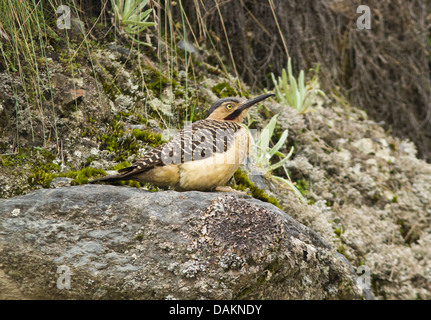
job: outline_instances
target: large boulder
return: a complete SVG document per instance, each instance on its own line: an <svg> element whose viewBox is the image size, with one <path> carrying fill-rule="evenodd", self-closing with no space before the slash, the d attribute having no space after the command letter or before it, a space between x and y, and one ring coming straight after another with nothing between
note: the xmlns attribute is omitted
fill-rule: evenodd
<svg viewBox="0 0 431 320"><path fill-rule="evenodd" d="M0 201L0 288L11 288L0 292L0 298L87 299L355 299L372 298L371 293L358 285L356 275L347 260L330 247L324 239L273 205L245 196L223 193L185 192L149 192L134 188L102 185L85 185L85 186L38 190L26 195Z"/></svg>

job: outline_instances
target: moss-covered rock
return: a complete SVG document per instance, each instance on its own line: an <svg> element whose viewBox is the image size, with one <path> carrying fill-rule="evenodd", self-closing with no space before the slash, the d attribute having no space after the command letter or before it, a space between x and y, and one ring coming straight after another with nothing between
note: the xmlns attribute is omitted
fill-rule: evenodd
<svg viewBox="0 0 431 320"><path fill-rule="evenodd" d="M238 94L238 92L227 83L229 82L222 82L216 85L211 88L212 92L218 96L219 98L232 97L237 96Z"/></svg>
<svg viewBox="0 0 431 320"><path fill-rule="evenodd" d="M239 169L234 173L234 183L233 188L237 190L244 191L249 191L253 197L262 201L270 203L280 208L281 207L276 198L271 196L268 196L265 191L256 187L254 183L250 181L246 173Z"/></svg>

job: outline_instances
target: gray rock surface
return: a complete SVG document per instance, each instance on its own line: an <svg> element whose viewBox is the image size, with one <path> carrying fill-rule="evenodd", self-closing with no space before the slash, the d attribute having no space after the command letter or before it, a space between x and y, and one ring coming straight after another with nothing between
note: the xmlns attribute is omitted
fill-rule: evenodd
<svg viewBox="0 0 431 320"><path fill-rule="evenodd" d="M133 188L97 185L37 190L26 195L0 201L0 288L12 288L16 291L0 292L0 299L10 298L79 299L352 299L373 298L369 291L363 291L356 283L356 276L348 262L330 247L324 239L274 206L251 198L223 193L179 192L169 191L153 193Z"/></svg>

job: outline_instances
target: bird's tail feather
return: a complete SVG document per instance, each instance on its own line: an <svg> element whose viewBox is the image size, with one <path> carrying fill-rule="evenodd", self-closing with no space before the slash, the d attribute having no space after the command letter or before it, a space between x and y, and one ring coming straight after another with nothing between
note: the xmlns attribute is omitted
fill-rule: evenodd
<svg viewBox="0 0 431 320"><path fill-rule="evenodd" d="M124 174L119 174L117 175L107 176L92 180L88 182L88 183L92 184L100 182L113 182L123 180L128 180L126 179Z"/></svg>

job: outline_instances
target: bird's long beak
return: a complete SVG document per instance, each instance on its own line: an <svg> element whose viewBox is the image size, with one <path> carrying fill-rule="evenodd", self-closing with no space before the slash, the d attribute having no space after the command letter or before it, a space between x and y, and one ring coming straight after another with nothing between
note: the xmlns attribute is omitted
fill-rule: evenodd
<svg viewBox="0 0 431 320"><path fill-rule="evenodd" d="M237 108L236 111L242 111L248 108L249 108L255 104L268 98L272 96L275 96L275 94L271 93L267 94L266 94L255 97L246 101Z"/></svg>

